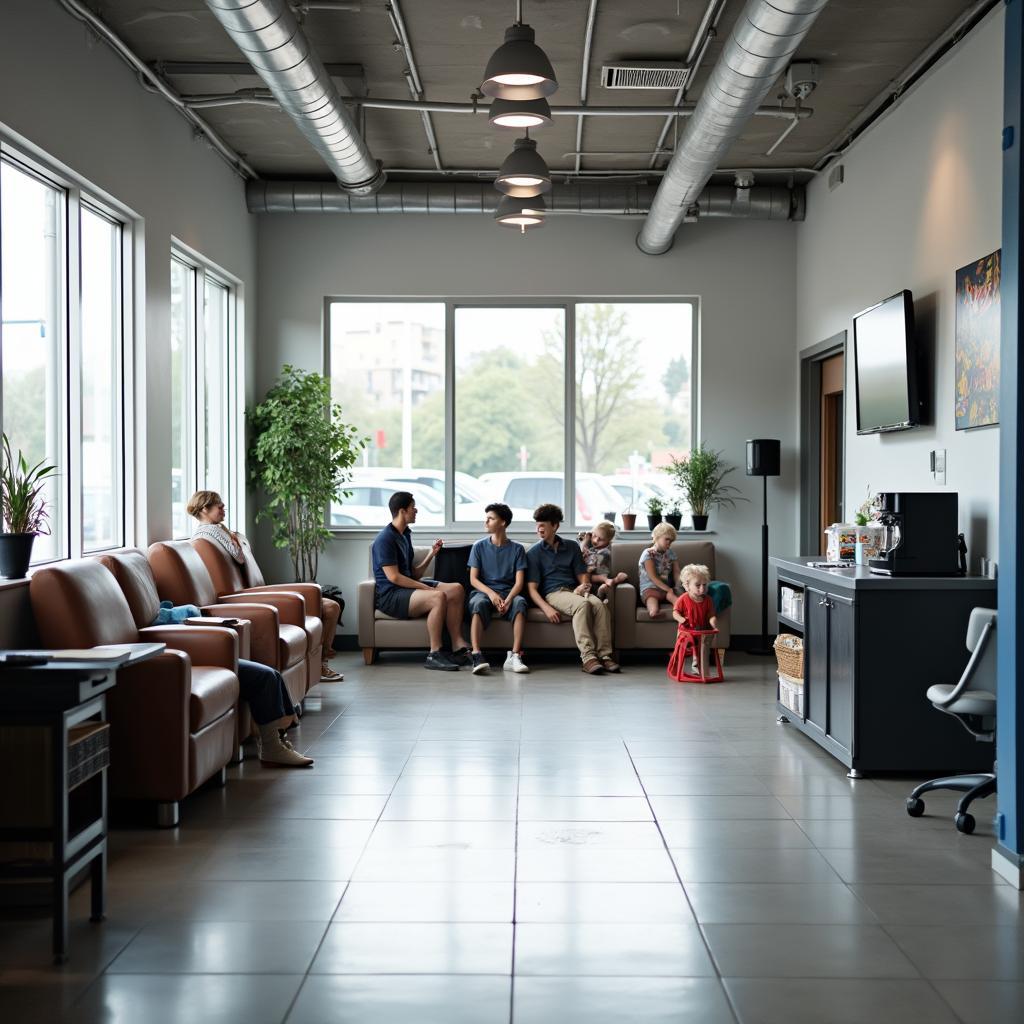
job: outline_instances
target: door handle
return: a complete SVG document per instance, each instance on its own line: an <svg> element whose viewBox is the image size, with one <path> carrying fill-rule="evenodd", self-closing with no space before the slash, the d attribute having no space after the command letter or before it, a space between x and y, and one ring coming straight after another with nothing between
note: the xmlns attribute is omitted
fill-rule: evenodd
<svg viewBox="0 0 1024 1024"><path fill-rule="evenodd" d="M821 607L828 607L828 603L827 599L823 598L818 602L818 606Z"/></svg>

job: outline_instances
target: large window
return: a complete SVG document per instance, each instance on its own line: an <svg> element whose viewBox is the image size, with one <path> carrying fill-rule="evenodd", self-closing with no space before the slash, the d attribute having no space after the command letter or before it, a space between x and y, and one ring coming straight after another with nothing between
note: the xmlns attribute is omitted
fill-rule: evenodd
<svg viewBox="0 0 1024 1024"><path fill-rule="evenodd" d="M399 488L413 492L420 510L419 523L432 526L482 521L485 504L502 500L513 509L514 524L532 528L530 513L542 502L561 504L571 525L588 525L631 508L643 517L648 499L657 498L668 507L678 498L665 471L673 455L686 455L695 433L695 303L691 301L568 301L507 304L337 301L328 302L328 356L333 392L345 419L371 440L361 465L355 469L351 496L332 507L332 526L375 526L388 520L387 497Z"/></svg>
<svg viewBox="0 0 1024 1024"><path fill-rule="evenodd" d="M170 390L171 412L171 511L173 537L186 538L192 530L185 508L190 495L199 488L218 491L228 505L229 522L239 522L233 500L236 495L237 458L234 451L238 442L236 388L236 337L237 301L235 287L219 272L202 262L195 254L173 253L170 266L171 302L171 369Z"/></svg>
<svg viewBox="0 0 1024 1024"><path fill-rule="evenodd" d="M130 292L124 256L131 228L73 182L63 180L3 145L0 168L0 423L15 452L20 449L31 465L43 461L55 465L58 473L44 485L51 534L38 537L33 548L34 563L82 554L125 544L124 356Z"/></svg>

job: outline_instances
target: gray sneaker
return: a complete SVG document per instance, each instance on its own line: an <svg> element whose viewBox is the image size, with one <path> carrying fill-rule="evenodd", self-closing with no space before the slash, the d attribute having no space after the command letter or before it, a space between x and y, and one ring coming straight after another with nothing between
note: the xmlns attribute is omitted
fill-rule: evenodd
<svg viewBox="0 0 1024 1024"><path fill-rule="evenodd" d="M527 666L518 652L508 651L506 659L503 666L503 670L521 674L525 674L530 672L529 666Z"/></svg>
<svg viewBox="0 0 1024 1024"><path fill-rule="evenodd" d="M424 664L425 669L454 672L459 670L459 666L453 662L441 651L433 651L427 654Z"/></svg>
<svg viewBox="0 0 1024 1024"><path fill-rule="evenodd" d="M472 664L472 670L473 674L488 674L491 667L481 652L474 652L471 654Z"/></svg>

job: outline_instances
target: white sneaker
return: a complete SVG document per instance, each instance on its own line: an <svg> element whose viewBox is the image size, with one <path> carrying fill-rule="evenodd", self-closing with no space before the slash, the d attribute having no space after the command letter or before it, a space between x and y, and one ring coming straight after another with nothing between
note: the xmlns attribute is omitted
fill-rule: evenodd
<svg viewBox="0 0 1024 1024"><path fill-rule="evenodd" d="M503 670L522 674L530 672L530 668L525 664L521 656L518 652L508 651L506 659L503 665Z"/></svg>

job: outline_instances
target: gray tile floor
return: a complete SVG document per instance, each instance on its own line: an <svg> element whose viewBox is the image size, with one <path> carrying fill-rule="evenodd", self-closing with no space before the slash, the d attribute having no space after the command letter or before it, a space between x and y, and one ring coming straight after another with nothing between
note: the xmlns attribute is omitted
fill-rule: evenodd
<svg viewBox="0 0 1024 1024"><path fill-rule="evenodd" d="M989 870L991 799L978 808L979 834L963 837L951 825L954 796L930 795L925 818L910 820L902 807L908 779L847 780L843 767L791 729L776 724L770 663L733 654L724 685L670 684L660 664L632 665L619 677L588 678L567 662L537 667L531 676L428 673L396 657L370 668L344 656L345 683L321 686L301 726L299 744L318 757L315 770L299 773L265 771L253 760L231 770L228 787L203 791L186 802L178 830L121 829L112 834L108 922L89 925L85 887L73 896L72 962L62 969L48 963L49 920L0 920L0 1018L27 1021L240 1024L424 1024L648 1021L760 1024L969 1024L1024 1019L1024 928L1019 895Z"/></svg>

